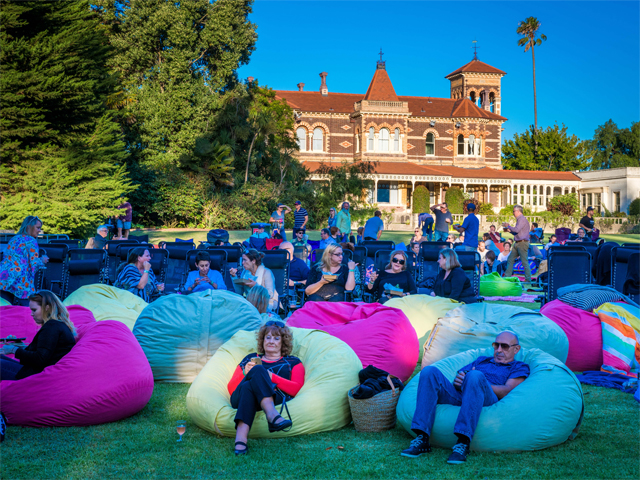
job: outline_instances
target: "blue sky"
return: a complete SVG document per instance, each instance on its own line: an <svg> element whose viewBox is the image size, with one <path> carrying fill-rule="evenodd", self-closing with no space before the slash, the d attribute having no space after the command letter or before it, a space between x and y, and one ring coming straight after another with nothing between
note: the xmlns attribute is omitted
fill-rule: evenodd
<svg viewBox="0 0 640 480"><path fill-rule="evenodd" d="M258 25L258 42L249 64L239 69L240 77L254 76L263 85L282 90L295 90L298 82L305 82L305 90L318 90L320 85L319 72L328 71L327 83L330 91L364 94L374 73L378 50L383 49L387 70L398 95L449 97L449 82L443 77L473 59L472 40L478 40L478 59L507 72L502 81L502 113L507 119L503 139L511 139L516 132L523 132L533 121L532 54L518 46L517 23L529 16L537 17L548 40L536 50L536 74L539 126L544 127L558 123L567 125L569 132L583 139L592 138L595 128L611 118L621 127L630 127L631 122L640 120L640 2L540 1L465 2L461 1L428 2L424 1L282 1L256 0L250 20Z"/></svg>

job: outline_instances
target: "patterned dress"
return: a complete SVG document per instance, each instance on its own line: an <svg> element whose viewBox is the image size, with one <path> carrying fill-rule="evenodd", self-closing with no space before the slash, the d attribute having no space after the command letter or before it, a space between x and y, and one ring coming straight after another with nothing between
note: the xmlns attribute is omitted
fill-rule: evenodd
<svg viewBox="0 0 640 480"><path fill-rule="evenodd" d="M16 298L23 299L27 298L35 292L35 279L36 273L39 268L44 267L44 263L39 257L39 247L35 238L27 235L16 235L10 241L4 253L4 259L0 265L0 289L13 294Z"/></svg>
<svg viewBox="0 0 640 480"><path fill-rule="evenodd" d="M126 290L143 299L145 302L150 303L152 295L158 292L156 282L156 278L152 270L148 272L148 280L144 288L140 289L137 286L141 279L142 275L138 269L134 264L127 264L118 275L116 280L114 286L121 289Z"/></svg>

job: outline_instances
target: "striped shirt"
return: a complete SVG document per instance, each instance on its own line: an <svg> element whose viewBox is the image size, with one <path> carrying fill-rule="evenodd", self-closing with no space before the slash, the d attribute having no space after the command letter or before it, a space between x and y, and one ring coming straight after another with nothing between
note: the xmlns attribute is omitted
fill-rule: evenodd
<svg viewBox="0 0 640 480"><path fill-rule="evenodd" d="M294 210L294 229L301 228L305 220L305 217L309 215L308 214L307 210L301 207L299 210Z"/></svg>

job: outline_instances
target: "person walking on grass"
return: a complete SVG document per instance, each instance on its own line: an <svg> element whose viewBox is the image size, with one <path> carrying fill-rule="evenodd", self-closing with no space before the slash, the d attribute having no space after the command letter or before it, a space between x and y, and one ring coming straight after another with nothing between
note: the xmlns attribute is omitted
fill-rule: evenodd
<svg viewBox="0 0 640 480"><path fill-rule="evenodd" d="M505 274L508 277L513 275L513 270L515 262L519 257L524 268L525 278L526 282L531 282L531 273L528 258L529 245L530 245L529 239L530 225L523 212L523 207L519 205L515 205L513 209L513 213L516 219L516 225L512 227L506 222L502 224L504 228L514 235L514 243L511 249L511 252L507 260L507 268Z"/></svg>
<svg viewBox="0 0 640 480"><path fill-rule="evenodd" d="M336 226L340 231L343 236L343 241L348 241L351 230L351 221L350 206L349 202L345 201L342 205L342 209L338 212Z"/></svg>

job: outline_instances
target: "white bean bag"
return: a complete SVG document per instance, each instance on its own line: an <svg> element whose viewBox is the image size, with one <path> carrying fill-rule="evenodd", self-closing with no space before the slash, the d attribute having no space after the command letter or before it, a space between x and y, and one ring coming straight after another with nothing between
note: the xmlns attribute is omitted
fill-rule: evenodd
<svg viewBox="0 0 640 480"><path fill-rule="evenodd" d="M554 322L543 315L526 308L499 304L476 303L468 305L461 305L446 313L444 317L438 320L423 348L422 368L449 356L468 350L489 347L499 333L509 331L516 333L523 348L538 348L554 356L564 363L567 359L569 344L567 337L561 328Z"/></svg>
<svg viewBox="0 0 640 480"><path fill-rule="evenodd" d="M570 369L556 358L538 349L522 349L515 358L530 365L530 376L495 405L483 408L471 447L474 451L520 451L537 450L557 445L575 437L582 421L584 410L583 394L580 383ZM461 407L449 405L438 405L430 440L432 445L450 448L458 441L452 430ZM412 435L411 424L416 405L419 379L417 374L403 390L396 410L399 423ZM470 350L441 360L431 366L439 368L449 380L453 381L459 369L467 365L480 356L493 356L493 348L481 350Z"/></svg>
<svg viewBox="0 0 640 480"><path fill-rule="evenodd" d="M191 383L220 346L241 330L254 331L262 325L262 319L256 308L241 296L224 290L209 290L188 295L167 295L155 301L145 308L136 321L133 332L141 346L151 366L155 381L175 383Z"/></svg>
<svg viewBox="0 0 640 480"><path fill-rule="evenodd" d="M347 394L348 390L358 384L358 373L362 368L362 364L353 350L341 340L322 331L289 327L293 335L294 345L292 355L300 358L305 369L305 382L296 397L287 403L294 427L288 432L269 433L265 415L259 411L248 435L252 438L268 437L275 438L299 435L339 429L351 423L351 417ZM239 331L220 348L199 374L191 386L187 395L187 410L194 423L205 430L232 437L236 434L234 418L237 411L231 407L227 386L237 366L246 355L256 351L256 332Z"/></svg>

